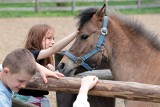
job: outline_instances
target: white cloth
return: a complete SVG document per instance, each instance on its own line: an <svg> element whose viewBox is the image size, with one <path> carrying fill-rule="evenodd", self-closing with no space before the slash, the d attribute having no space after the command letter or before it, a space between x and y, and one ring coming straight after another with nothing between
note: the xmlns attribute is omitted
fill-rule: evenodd
<svg viewBox="0 0 160 107"><path fill-rule="evenodd" d="M3 67L2 68L2 64L0 64L0 71L2 71Z"/></svg>
<svg viewBox="0 0 160 107"><path fill-rule="evenodd" d="M90 105L88 101L87 102L88 96L84 94L78 94L76 101L73 103L73 107L90 107Z"/></svg>

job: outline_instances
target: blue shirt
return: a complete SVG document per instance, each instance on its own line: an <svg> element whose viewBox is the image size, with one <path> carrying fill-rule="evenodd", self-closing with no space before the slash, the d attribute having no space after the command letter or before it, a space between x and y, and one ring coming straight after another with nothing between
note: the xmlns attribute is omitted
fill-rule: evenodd
<svg viewBox="0 0 160 107"><path fill-rule="evenodd" d="M2 82L1 81L0 79L0 107L12 107L12 102L11 97L12 99L12 91L4 86Z"/></svg>

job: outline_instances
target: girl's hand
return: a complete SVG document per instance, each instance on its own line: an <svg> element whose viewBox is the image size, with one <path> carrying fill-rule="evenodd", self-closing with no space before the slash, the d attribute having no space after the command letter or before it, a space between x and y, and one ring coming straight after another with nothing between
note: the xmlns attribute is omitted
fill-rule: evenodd
<svg viewBox="0 0 160 107"><path fill-rule="evenodd" d="M46 67L47 68L52 71L55 71L55 67L51 64L47 64Z"/></svg>

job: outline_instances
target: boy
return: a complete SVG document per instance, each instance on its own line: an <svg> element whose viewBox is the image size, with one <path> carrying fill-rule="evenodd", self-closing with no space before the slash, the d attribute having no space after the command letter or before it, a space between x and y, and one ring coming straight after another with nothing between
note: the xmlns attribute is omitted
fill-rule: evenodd
<svg viewBox="0 0 160 107"><path fill-rule="evenodd" d="M12 107L11 96L12 98L12 91L14 92L18 92L20 89L25 87L27 83L32 77L36 72L37 70L37 66L35 62L35 60L33 56L30 52L29 50L25 49L16 49L16 50L8 54L4 60L2 64L3 69L1 70L0 91L0 107Z"/></svg>

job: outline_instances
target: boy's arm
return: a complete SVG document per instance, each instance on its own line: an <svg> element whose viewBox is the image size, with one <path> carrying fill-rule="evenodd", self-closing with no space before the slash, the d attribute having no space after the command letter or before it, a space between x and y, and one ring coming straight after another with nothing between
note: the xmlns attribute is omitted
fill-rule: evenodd
<svg viewBox="0 0 160 107"><path fill-rule="evenodd" d="M95 76L85 76L87 77L83 77L81 81L81 86L79 92L79 93L76 100L73 105L73 107L90 107L90 105L88 101L87 102L87 97L88 91L94 87L98 81L98 78Z"/></svg>
<svg viewBox="0 0 160 107"><path fill-rule="evenodd" d="M88 99L87 94L78 94L78 95L75 102L73 103L73 107L90 107L90 105L88 101L86 100Z"/></svg>
<svg viewBox="0 0 160 107"><path fill-rule="evenodd" d="M63 39L57 42L51 47L50 48L41 50L37 58L39 61L39 59L43 59L54 54L58 52L64 48L66 46L75 38L78 31L76 31L72 33Z"/></svg>

